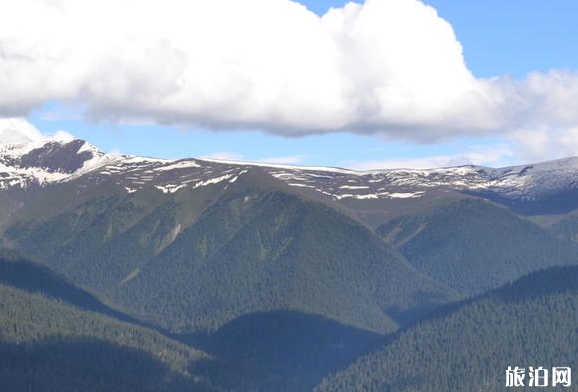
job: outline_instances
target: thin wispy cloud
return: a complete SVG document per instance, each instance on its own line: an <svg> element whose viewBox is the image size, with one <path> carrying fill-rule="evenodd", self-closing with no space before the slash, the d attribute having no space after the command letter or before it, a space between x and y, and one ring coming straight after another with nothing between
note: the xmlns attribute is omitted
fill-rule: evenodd
<svg viewBox="0 0 578 392"><path fill-rule="evenodd" d="M243 160L243 156L244 155L233 152L217 152L213 153L199 156L198 158L203 159L203 158L207 159L226 160L232 160L239 161Z"/></svg>
<svg viewBox="0 0 578 392"><path fill-rule="evenodd" d="M305 160L306 156L304 155L295 155L275 157L271 157L252 159L246 157L241 154L233 152L216 152L210 154L199 156L199 158L204 159L228 160L239 161L245 161L258 163L273 164L297 164L301 163Z"/></svg>
<svg viewBox="0 0 578 392"><path fill-rule="evenodd" d="M265 163L282 164L296 164L303 163L306 158L306 156L302 155L291 155L293 156L272 157L260 159L259 162Z"/></svg>
<svg viewBox="0 0 578 392"><path fill-rule="evenodd" d="M365 161L343 162L343 166L358 170L398 169L401 168L426 169L467 165L477 165L499 167L515 163L515 155L512 145L500 143L496 144L477 146L475 145L470 147L464 152L456 154L427 156L423 157L390 159Z"/></svg>

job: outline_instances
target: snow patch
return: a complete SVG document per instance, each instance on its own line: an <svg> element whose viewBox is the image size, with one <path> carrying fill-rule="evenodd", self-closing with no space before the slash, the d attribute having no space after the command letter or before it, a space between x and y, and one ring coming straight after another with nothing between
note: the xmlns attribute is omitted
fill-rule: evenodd
<svg viewBox="0 0 578 392"><path fill-rule="evenodd" d="M201 167L199 164L194 161L182 161L166 166L157 167L152 170L157 171L169 171L179 169L192 168L196 168Z"/></svg>
<svg viewBox="0 0 578 392"><path fill-rule="evenodd" d="M425 192L421 191L422 192L404 193L391 193L387 194L388 197L393 198L403 198L401 199L409 198L417 198L422 196Z"/></svg>
<svg viewBox="0 0 578 392"><path fill-rule="evenodd" d="M340 186L340 189L346 189L355 190L364 189L368 189L371 187L367 186L359 186L343 185L345 186Z"/></svg>

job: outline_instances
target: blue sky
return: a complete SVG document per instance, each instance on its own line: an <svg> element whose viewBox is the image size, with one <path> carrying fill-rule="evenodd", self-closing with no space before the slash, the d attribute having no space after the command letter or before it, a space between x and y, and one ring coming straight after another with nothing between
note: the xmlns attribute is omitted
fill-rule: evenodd
<svg viewBox="0 0 578 392"><path fill-rule="evenodd" d="M28 119L44 133L49 134L62 130L89 141L105 151L119 151L123 153L174 158L197 156L208 156L256 161L261 160L308 165L341 166L360 168L400 166L431 166L467 163L469 159L479 164L504 165L521 162L528 159L555 158L575 151L562 149L551 156L549 152L536 152L534 145L522 147L515 145L523 136L505 136L498 132L477 136L465 133L434 140L405 140L401 130L396 137L377 135L364 135L360 132L343 132L297 137L274 135L257 129L253 131L233 129L216 131L204 130L196 126L123 125L110 120L89 121L78 114L78 106L50 101L30 112ZM439 15L450 23L463 47L467 66L476 78L488 78L509 75L515 79L523 79L531 72L545 73L553 69L574 73L578 68L578 22L578 2L571 0L467 0L429 0L424 2L437 9ZM323 15L329 7L343 7L344 1L303 1L299 1L319 15Z"/></svg>
<svg viewBox="0 0 578 392"><path fill-rule="evenodd" d="M425 2L436 8L441 16L450 22L464 47L464 53L469 67L478 77L490 77L507 74L520 79L530 72L545 71L552 69L574 69L578 68L577 41L571 37L578 37L578 26L575 22L578 11L578 3L571 0L552 0L548 1L536 0L471 0L467 1L451 0L430 0Z"/></svg>

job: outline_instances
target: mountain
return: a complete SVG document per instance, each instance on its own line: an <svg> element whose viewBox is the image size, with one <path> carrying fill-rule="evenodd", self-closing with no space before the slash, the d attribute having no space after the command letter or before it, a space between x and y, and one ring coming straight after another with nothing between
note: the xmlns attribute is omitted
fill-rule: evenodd
<svg viewBox="0 0 578 392"><path fill-rule="evenodd" d="M329 201L307 195L271 175L265 168L189 160L176 162L133 157L118 157L116 172L107 159L97 154L105 165L89 171L82 167L69 173L58 172L66 178L56 181L32 181L0 192L18 201L3 221L3 243L36 260L84 290L100 303L141 323L171 332L173 337L209 351L217 360L195 364L195 372L230 390L257 391L273 388L290 392L311 388L326 374L344 366L389 332L440 305L459 298L454 291L416 270L401 254ZM276 334L270 327L284 325L285 333ZM255 328L264 332L255 336Z"/></svg>
<svg viewBox="0 0 578 392"><path fill-rule="evenodd" d="M194 368L194 373L204 375L225 390L232 392L268 391L295 392L311 391L323 378L344 368L372 349L382 344L385 339L383 335L342 324L315 314L288 310L254 313L240 317L222 327L214 333L207 335L180 336L181 340L200 348L217 360L206 362L202 362Z"/></svg>
<svg viewBox="0 0 578 392"><path fill-rule="evenodd" d="M562 240L569 241L574 243L578 242L578 215L575 211L573 212L562 216L561 218L547 226L548 230Z"/></svg>
<svg viewBox="0 0 578 392"><path fill-rule="evenodd" d="M0 189L29 188L44 186L57 182L68 180L101 166L113 158L99 150L85 141L76 139L69 142L56 141L27 143L23 144L0 144Z"/></svg>
<svg viewBox="0 0 578 392"><path fill-rule="evenodd" d="M389 332L402 322L456 297L453 291L416 270L395 250L383 242L368 229L345 215L325 205L288 192L285 185L265 174L251 169L233 183L209 185L201 190L187 190L175 194L146 191L126 194L110 191L109 184L99 184L107 190L106 197L92 199L74 207L60 195L64 192L56 187L31 204L28 212L44 205L53 198L66 204L67 209L53 216L45 214L42 219L26 220L12 226L6 232L6 238L19 249L135 317L167 329L180 332L211 331L245 314L282 309L289 309L313 313L347 324L379 332ZM77 186L72 180L63 186Z"/></svg>
<svg viewBox="0 0 578 392"><path fill-rule="evenodd" d="M513 389L506 387L506 369L517 366L528 372L530 367L544 367L550 371L554 367L570 367L574 370L578 364L575 353L578 298L578 266L559 267L537 272L480 297L438 311L433 315L398 333L387 344L358 360L347 369L327 378L316 388L314 392L348 392L353 391L376 392L426 391L484 392L507 391ZM569 389L560 385L554 388L550 382L548 391L560 391ZM525 375L525 385L528 386L529 374Z"/></svg>
<svg viewBox="0 0 578 392"><path fill-rule="evenodd" d="M517 216L511 205L543 205L534 212L541 215L548 200L571 189L577 172L573 158L530 166L495 169L468 166L442 169L359 172L335 168L303 167L195 159L172 160L104 154L82 140L3 146L0 152L4 182L0 196L11 206L0 218L3 242L48 266L117 309L157 326L184 333L213 331L243 315L282 309L309 312L350 325L382 333L391 331L442 303L467 295L479 293L537 269L576 261L574 245ZM504 209L480 200L490 193L506 205ZM392 230L410 233L410 237L391 241ZM374 227L385 243L370 231Z"/></svg>
<svg viewBox="0 0 578 392"><path fill-rule="evenodd" d="M511 213L507 209L484 200L476 199L465 199L455 202L451 202L429 214L404 215L380 226L377 231L386 241L397 246L405 257L419 270L440 281L466 296L480 294L504 284L530 272L557 265L578 263L578 250L572 242L557 238L549 231Z"/></svg>
<svg viewBox="0 0 578 392"><path fill-rule="evenodd" d="M0 249L0 294L4 295L0 319L0 363L10 358L11 367L0 367L0 381L3 371L14 391L43 390L48 385L58 391L77 390L75 385L81 381L87 390L123 390L196 391L248 391L275 390L292 392L310 390L327 374L342 368L383 340L383 335L341 324L317 315L296 311L276 311L250 314L235 320L211 334L178 335L161 331L162 335L140 322L99 302L95 297L73 285L57 274L8 250ZM102 358L101 363L114 362L116 367L98 366L89 371L90 363L74 363L81 355ZM140 374L136 370L124 376L122 372L132 366L145 368L151 374ZM37 384L29 382L29 375L36 371ZM28 345L12 344L23 339L31 339ZM169 338L177 339L191 347L186 347ZM63 374L58 367L65 367L68 373ZM161 380L161 376L170 377L170 381ZM80 374L89 380L78 380ZM19 310L19 306L26 306L26 311ZM121 338L128 333L131 339ZM123 361L135 362L127 366ZM2 322L3 316L11 320ZM27 372L17 371L26 367Z"/></svg>
<svg viewBox="0 0 578 392"><path fill-rule="evenodd" d="M190 371L199 363L210 362L210 357L204 353L167 338L156 331L124 322L86 309L94 306L94 302L76 288L31 263L3 254L0 258L0 295L2 299L0 306L0 382L4 389L15 392L44 391L164 391L168 392L187 391L215 391L208 380Z"/></svg>
<svg viewBox="0 0 578 392"><path fill-rule="evenodd" d="M176 340L207 352L212 358L195 361L174 373L161 373L172 379L193 376L213 388L229 392L274 390L282 392L306 392L330 374L336 374L360 357L446 304L489 290L540 268L575 262L573 178L578 172L573 159L521 167L496 169L468 166L427 170L396 170L360 172L336 168L305 167L196 159L173 160L106 154L80 139L0 146L0 244L40 263L0 263L3 284L53 303L56 299L80 311L129 323L131 328L156 329L169 347ZM25 318L6 328L27 324ZM64 342L42 348L65 347ZM74 325L75 313L65 322Z"/></svg>
<svg viewBox="0 0 578 392"><path fill-rule="evenodd" d="M58 274L46 267L38 263L32 262L22 257L13 251L0 248L0 283L4 285L20 289L35 294L40 294L49 298L64 302L83 310L95 312L123 321L143 326L145 324L102 303L98 298L73 284L64 277Z"/></svg>
<svg viewBox="0 0 578 392"><path fill-rule="evenodd" d="M275 178L306 193L324 197L346 204L357 201L387 200L392 201L428 198L455 193L473 194L505 205L518 213L534 215L570 212L578 207L576 196L578 188L578 158L569 158L537 164L508 167L499 169L477 166L465 166L424 170L402 169L360 172L346 169L265 164L207 159L191 159L173 160L105 154L81 139L67 142L55 141L21 144L0 144L0 189L22 189L38 186L44 187L85 176L86 186L108 180L124 188L128 193L147 188L153 188L164 193L174 193L187 188L198 188L211 184L230 181L234 182L240 172L249 168L259 167Z"/></svg>

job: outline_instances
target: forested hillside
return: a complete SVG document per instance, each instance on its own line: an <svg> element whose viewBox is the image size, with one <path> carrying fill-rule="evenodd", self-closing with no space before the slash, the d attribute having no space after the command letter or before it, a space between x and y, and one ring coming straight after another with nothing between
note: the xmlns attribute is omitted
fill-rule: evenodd
<svg viewBox="0 0 578 392"><path fill-rule="evenodd" d="M467 199L450 204L428 215L402 216L379 227L376 232L390 243L395 245L417 269L453 288L464 295L479 294L513 280L533 271L557 265L578 263L578 252L574 244L569 241L558 238L548 231L528 221L514 215L504 208L483 200Z"/></svg>
<svg viewBox="0 0 578 392"><path fill-rule="evenodd" d="M507 366L574 366L578 267L556 268L531 275L501 289L495 289L533 271L565 264L578 264L576 213L528 217L516 215L508 205L532 198L539 204L565 189L569 162L562 162L561 178L551 178L548 170L527 168L493 169L470 166L432 170L405 170L364 173L335 168L271 167L193 159L175 161L130 156L112 157L89 146L94 165L86 172L79 166L90 154L75 155L55 142L33 154L34 162L29 162L23 145L6 150L0 193L0 246L12 249L0 251L0 386L16 392L150 392L310 392L317 386L316 392L500 392ZM492 188L506 201L501 205L472 196L471 189ZM526 187L533 179L552 188Z"/></svg>
<svg viewBox="0 0 578 392"><path fill-rule="evenodd" d="M195 369L195 374L201 372L224 389L231 392L257 392L266 391L289 392L308 392L326 376L344 368L357 358L383 342L386 336L342 324L317 315L294 311L280 310L276 311L255 313L243 316L225 325L214 333L209 335L197 334L180 338L206 351L218 360L200 363Z"/></svg>
<svg viewBox="0 0 578 392"><path fill-rule="evenodd" d="M563 240L578 243L578 214L575 212L562 217L563 218L558 221L548 227L551 232Z"/></svg>
<svg viewBox="0 0 578 392"><path fill-rule="evenodd" d="M50 298L59 300L75 306L81 309L100 313L121 320L133 323L142 324L137 320L102 303L98 298L73 284L61 275L38 263L32 262L24 258L12 250L0 248L0 283L9 286L15 287L31 293L38 293Z"/></svg>
<svg viewBox="0 0 578 392"><path fill-rule="evenodd" d="M104 392L213 391L206 382L189 373L188 369L196 362L209 359L206 354L170 340L157 332L118 321L93 312L83 311L71 305L37 294L32 294L0 283L0 375L0 384L3 390L14 392L55 392L100 391Z"/></svg>
<svg viewBox="0 0 578 392"><path fill-rule="evenodd" d="M86 363L73 364L65 361L77 361L80 356L88 357L93 350L95 358L104 361L108 358L120 366L124 360L134 361L133 365L161 374L167 365L180 382L167 384L143 374L144 382L150 383L161 390L173 391L179 384L183 391L203 390L202 385L216 385L212 389L233 392L243 392L269 390L292 392L308 391L329 373L342 368L384 339L382 335L344 325L317 315L293 311L281 311L257 313L240 317L212 334L176 335L172 337L209 353L210 357L194 349L189 349L148 329L135 326L139 322L101 303L95 297L76 287L57 274L10 251L0 249L0 283L5 293L3 313L11 322L0 323L0 328L5 355L14 365L4 368L6 377L21 377L20 384L13 384L16 392L25 387L30 372L37 371L41 373L39 380L54 389L66 391L73 387L48 376L53 366L47 364L21 375L21 368L30 366L27 362L44 360L48 355L59 366L70 368L72 375L66 375L74 386L77 377L88 375L91 381L83 383L80 390L97 390L111 388L104 379L97 379L98 373L119 381L119 387L129 391L138 386L137 382L114 372L119 368L94 368L91 374L86 368ZM155 356L164 351L157 369ZM30 341L25 345L9 345L15 341ZM204 380L200 385L195 384L195 380ZM36 296L9 287L16 287ZM121 323L119 319L133 324Z"/></svg>
<svg viewBox="0 0 578 392"><path fill-rule="evenodd" d="M241 178L226 191L221 186L206 192L204 200L197 192L163 196L156 192L143 192L124 198L93 199L40 221L22 220L7 231L8 238L20 250L32 255L81 286L135 317L167 329L180 332L213 331L242 315L272 310L295 310L320 315L344 324L380 332L389 332L438 305L457 298L455 292L412 267L397 251L381 241L370 230L330 207L281 190L284 186L261 172Z"/></svg>
<svg viewBox="0 0 578 392"><path fill-rule="evenodd" d="M398 333L390 344L360 359L346 370L326 379L316 388L315 392L407 392L411 391L446 392L469 392L474 391L491 392L512 390L505 387L507 366L526 368L543 366L547 369L554 367L576 367L578 363L576 352L578 337L575 330L578 323L578 266L566 267L557 267L530 275L481 297L442 309L435 314ZM568 390L560 386L556 388L542 388L546 390Z"/></svg>
<svg viewBox="0 0 578 392"><path fill-rule="evenodd" d="M399 253L380 241L371 231L335 210L287 193L252 190L229 194L202 214L195 224L182 232L174 242L118 289L116 301L140 317L172 329L185 331L212 330L244 314L282 309L297 310L320 315L345 324L380 332L392 331L398 325L454 298L452 291L413 268Z"/></svg>

